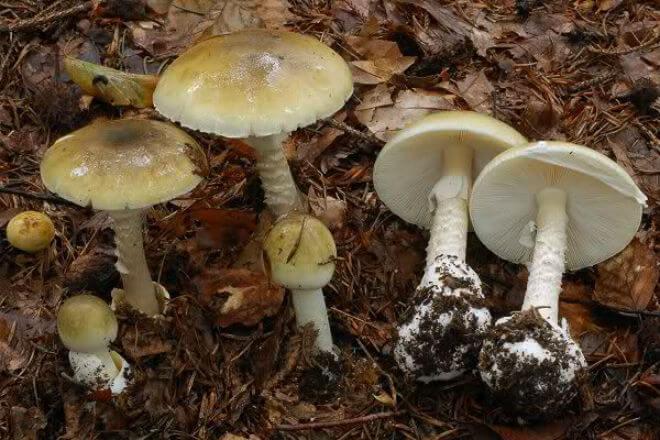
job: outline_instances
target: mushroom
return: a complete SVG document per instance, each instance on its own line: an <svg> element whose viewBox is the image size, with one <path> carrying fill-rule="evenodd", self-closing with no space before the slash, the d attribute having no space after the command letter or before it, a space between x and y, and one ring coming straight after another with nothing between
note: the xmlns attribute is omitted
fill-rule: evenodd
<svg viewBox="0 0 660 440"><path fill-rule="evenodd" d="M165 289L151 279L143 247L143 211L154 204L168 201L193 189L201 180L201 171L206 165L204 154L194 139L172 124L156 121L126 119L94 123L59 139L46 151L41 166L41 177L46 187L63 198L79 205L106 211L112 220L118 257L116 266L122 277L124 290L117 289L112 295L115 303L125 300L128 304L150 316L161 314L161 303L167 296Z"/></svg>
<svg viewBox="0 0 660 440"><path fill-rule="evenodd" d="M311 322L317 333L315 348L321 352L333 353L333 342L322 288L331 280L335 269L336 247L331 233L323 223L312 216L292 213L276 222L265 238L264 243L264 255L273 281L290 290L298 326L302 327Z"/></svg>
<svg viewBox="0 0 660 440"><path fill-rule="evenodd" d="M32 253L38 252L48 247L53 239L55 234L55 229L52 221L47 215L41 212L31 211L24 211L13 217L9 222L6 229L7 239L12 246L25 252Z"/></svg>
<svg viewBox="0 0 660 440"><path fill-rule="evenodd" d="M57 317L57 327L60 338L65 347L70 350L69 355L70 364L74 372L73 378L77 383L95 389L110 389L113 394L119 394L126 386L130 370L128 363L117 352L109 350L109 344L117 337L118 325L114 313L104 301L92 295L77 295L64 301L59 309Z"/></svg>
<svg viewBox="0 0 660 440"><path fill-rule="evenodd" d="M258 158L256 166L262 181L267 204L277 217L295 209L301 209L302 202L281 146L290 132L333 114L342 107L353 91L352 79L349 67L338 54L315 38L286 31L246 30L204 40L186 51L173 62L161 77L154 93L154 105L158 112L188 128L231 138L241 138L257 151Z"/></svg>
<svg viewBox="0 0 660 440"><path fill-rule="evenodd" d="M639 226L646 198L626 172L609 158L588 148L564 142L541 141L509 150L500 155L486 166L475 183L470 202L470 212L475 232L484 244L499 257L512 262L529 264L529 277L522 311L499 320L485 340L480 354L479 367L481 377L496 396L521 418L549 417L561 411L575 396L580 373L587 363L578 345L570 338L565 321L559 324L558 307L563 272L592 266L620 252L633 238Z"/></svg>
<svg viewBox="0 0 660 440"><path fill-rule="evenodd" d="M449 111L431 114L400 132L386 144L376 160L374 171L374 185L379 196L392 212L406 221L430 230L425 271L416 293L411 299L408 313L401 320L394 356L400 368L420 381L449 380L476 366L477 357L483 335L490 323L491 317L485 305L479 277L465 262L468 226L468 198L473 178L492 158L505 149L525 142L524 137L508 125L485 115L467 111Z"/></svg>

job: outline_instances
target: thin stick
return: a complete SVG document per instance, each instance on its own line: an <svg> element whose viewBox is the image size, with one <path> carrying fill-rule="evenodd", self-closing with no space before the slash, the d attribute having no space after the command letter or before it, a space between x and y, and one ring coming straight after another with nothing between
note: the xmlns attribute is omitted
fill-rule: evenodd
<svg viewBox="0 0 660 440"><path fill-rule="evenodd" d="M368 422L376 420L394 417L405 413L405 411L393 412L395 411L390 411L386 412L376 413L354 418L333 421L321 422L316 422L292 425L278 425L277 429L281 431L307 430L312 429L320 429L324 428L335 427Z"/></svg>
<svg viewBox="0 0 660 440"><path fill-rule="evenodd" d="M65 205L78 207L79 206L64 199L46 194L34 193L24 191L5 187L0 187L0 194L4 193L9 194L16 195L27 198L60 204Z"/></svg>
<svg viewBox="0 0 660 440"><path fill-rule="evenodd" d="M42 16L38 15L28 19L16 21L12 23L0 23L0 32L13 32L24 31L47 24L65 18L75 15L93 8L93 3L90 1L72 7L68 9L48 14Z"/></svg>
<svg viewBox="0 0 660 440"><path fill-rule="evenodd" d="M366 133L356 129L343 122L330 118L329 118L324 121L329 125L334 128L346 132L350 136L355 137L371 144L381 146L385 144L385 142L379 139L374 135L370 133Z"/></svg>

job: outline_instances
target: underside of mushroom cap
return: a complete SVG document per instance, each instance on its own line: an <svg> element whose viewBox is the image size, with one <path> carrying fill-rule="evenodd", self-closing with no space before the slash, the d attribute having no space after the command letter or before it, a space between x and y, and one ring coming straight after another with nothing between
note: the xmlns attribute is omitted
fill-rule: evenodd
<svg viewBox="0 0 660 440"><path fill-rule="evenodd" d="M578 386L582 370L587 364L579 347L570 337L566 330L543 319L535 309L516 313L509 317L500 319L493 327L484 341L479 357L479 369L482 379L507 412L522 420L529 421L551 417L565 410L578 393Z"/></svg>
<svg viewBox="0 0 660 440"><path fill-rule="evenodd" d="M486 166L474 184L469 206L473 227L480 239L489 249L502 258L517 263L528 263L533 255L537 210L536 195L545 188L551 187L564 191L566 195L567 230L566 267L571 271L597 264L621 251L631 240L638 229L646 197L638 188L630 176L617 164L605 156L586 147L564 142L542 141L511 149L501 154Z"/></svg>
<svg viewBox="0 0 660 440"><path fill-rule="evenodd" d="M251 136L265 136L294 130L331 115L342 107L353 91L352 77L348 65L338 54L315 38L291 32L258 29L237 32L207 39L190 48L172 63L160 79L154 94L154 106L161 114L190 128L233 138L245 138Z"/></svg>
<svg viewBox="0 0 660 440"><path fill-rule="evenodd" d="M513 128L502 122L487 115L469 111L445 111L431 114L402 130L386 144L379 154L374 167L374 185L379 196L392 212L406 221L428 229L432 220L432 213L429 207L429 196L434 186L442 176L444 151L448 147L461 146L472 150L473 178L495 156L508 148L528 142L525 138Z"/></svg>
<svg viewBox="0 0 660 440"><path fill-rule="evenodd" d="M133 119L96 122L59 139L47 150L41 164L41 177L46 187L63 198L79 205L104 210L140 209L171 200L193 189L201 180L206 168L206 158L196 141L186 133L172 124L156 121Z"/></svg>
<svg viewBox="0 0 660 440"><path fill-rule="evenodd" d="M394 357L402 371L422 382L441 380L450 380L475 367L484 334L490 326L491 316L486 306L478 275L458 257L441 255L436 259L435 270L427 271L434 274L434 279L426 275L418 290L412 298L410 308L402 319L398 329L398 338L394 351Z"/></svg>

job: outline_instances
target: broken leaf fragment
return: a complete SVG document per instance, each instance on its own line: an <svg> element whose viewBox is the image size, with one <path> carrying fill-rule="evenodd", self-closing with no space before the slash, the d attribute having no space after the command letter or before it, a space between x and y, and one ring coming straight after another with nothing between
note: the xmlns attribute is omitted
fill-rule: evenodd
<svg viewBox="0 0 660 440"><path fill-rule="evenodd" d="M118 70L66 56L64 60L64 68L73 81L80 86L84 93L98 98L115 106L131 106L139 108L144 108L153 106L152 95L158 81L158 76L126 73Z"/></svg>

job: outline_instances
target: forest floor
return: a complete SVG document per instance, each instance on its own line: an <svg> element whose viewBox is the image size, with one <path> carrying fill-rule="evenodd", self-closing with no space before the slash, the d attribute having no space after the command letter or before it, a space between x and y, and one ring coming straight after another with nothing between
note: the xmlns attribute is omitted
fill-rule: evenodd
<svg viewBox="0 0 660 440"><path fill-rule="evenodd" d="M660 12L655 1L607 0L542 1L534 0L165 0L82 1L2 0L0 4L0 228L22 209L45 211L55 222L57 236L48 250L34 255L19 252L0 237L0 439L112 438L279 439L543 439L660 439L660 305L658 293L658 202L660 198L660 103ZM65 54L133 73L157 73L198 38L248 27L291 30L316 36L340 53L354 69L355 93L341 113L295 133L285 147L298 185L334 234L339 252L336 273L326 292L333 333L343 356L340 382L325 387L309 349L310 335L298 333L286 299L276 314L250 326L218 318L218 309L236 287L249 291L274 289L256 268L238 269L235 263L256 230L268 222L252 152L245 144L191 132L209 154L210 178L186 198L150 209L147 219L146 252L153 275L174 295L164 319L155 322L127 312L119 313L120 335L112 346L129 360L135 371L133 386L116 399L100 393L90 395L71 381L67 355L54 330L57 307L66 297L86 291L107 299L118 281L107 215L67 204L45 190L39 175L39 161L54 140L98 118L159 117L154 110L115 107L83 95L60 68ZM590 364L582 395L564 418L532 426L505 425L498 403L491 400L474 374L450 382L420 385L406 380L390 359L394 330L420 277L428 234L392 215L376 196L371 178L378 149L399 129L429 112L451 109L468 109L486 113L512 125L530 139L558 139L586 145L614 159L630 173L649 199L637 237L621 254L593 268L565 275L560 307ZM499 260L470 235L467 259L482 279L491 311L498 317L520 308L527 274L526 268Z"/></svg>

